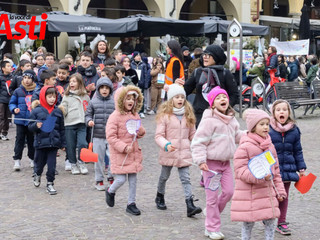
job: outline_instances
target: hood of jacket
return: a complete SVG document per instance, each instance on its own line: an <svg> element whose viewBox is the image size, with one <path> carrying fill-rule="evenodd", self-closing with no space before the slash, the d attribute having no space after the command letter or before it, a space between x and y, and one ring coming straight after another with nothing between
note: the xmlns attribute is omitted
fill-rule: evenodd
<svg viewBox="0 0 320 240"><path fill-rule="evenodd" d="M50 86L45 86L41 89L40 93L39 98L40 103L44 108L48 110L49 114L53 111L55 106L57 102L58 96L58 94L55 88L56 87ZM56 98L55 103L51 106L47 103L45 94L46 92L49 88L54 88L56 93Z"/></svg>
<svg viewBox="0 0 320 240"><path fill-rule="evenodd" d="M96 88L97 89L96 94L98 98L102 99L106 99L110 97L113 93L113 84L109 78L107 77L103 77L101 78L97 81ZM102 86L108 86L110 90L110 92L108 96L106 97L104 97L100 94L99 89Z"/></svg>
<svg viewBox="0 0 320 240"><path fill-rule="evenodd" d="M121 87L115 92L114 97L115 105L115 109L121 113L122 114L126 114L124 103L124 101L129 91L135 91L138 95L138 96L135 101L135 104L132 110L130 111L134 114L139 112L142 107L143 101L143 96L141 92L140 88L137 87L133 85L129 85L125 87Z"/></svg>

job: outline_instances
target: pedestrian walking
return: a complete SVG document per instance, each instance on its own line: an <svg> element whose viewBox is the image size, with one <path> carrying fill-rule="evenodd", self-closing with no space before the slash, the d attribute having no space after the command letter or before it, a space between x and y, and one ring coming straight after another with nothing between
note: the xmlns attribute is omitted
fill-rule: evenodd
<svg viewBox="0 0 320 240"><path fill-rule="evenodd" d="M270 134L272 142L276 149L279 162L281 176L287 196L283 201L279 203L280 214L277 225L276 231L284 235L290 235L291 231L288 226L286 219L289 197L289 191L291 182L297 182L301 176L303 176L307 167L304 160L301 143L301 133L292 116L290 105L287 101L281 99L274 102L272 106L272 115L270 123Z"/></svg>
<svg viewBox="0 0 320 240"><path fill-rule="evenodd" d="M201 121L191 144L192 156L193 160L203 172L203 176L205 185L206 201L205 235L212 239L223 239L224 237L220 230L221 226L221 214L227 203L230 201L233 194L233 176L230 162L236 149L236 143L238 143L243 132L239 130L239 124L235 117L235 113L229 104L229 97L227 92L219 87L215 87L209 92L208 97L210 108L205 110ZM215 186L211 186L211 180L215 181ZM219 184L221 184L221 194L219 194Z"/></svg>
<svg viewBox="0 0 320 240"><path fill-rule="evenodd" d="M231 210L231 220L243 222L241 232L242 240L247 240L251 239L251 232L255 222L263 221L265 229L265 240L274 240L275 221L280 215L280 211L278 207L278 201L283 201L287 196L281 179L278 161L275 148L271 141L270 135L268 134L270 117L266 112L256 109L249 109L243 114L247 125L248 133L242 137L239 146L234 155L235 187L234 195L232 199ZM270 151L274 157L275 162L270 168L271 172L261 179L256 178L252 171L249 168L248 164L251 159L261 154L266 151Z"/></svg>
<svg viewBox="0 0 320 240"><path fill-rule="evenodd" d="M158 183L157 194L155 201L158 209L163 210L167 210L164 197L166 183L170 176L171 171L173 167L177 167L179 174L180 180L184 190L185 200L187 207L187 216L191 217L202 212L202 208L194 206L193 197L190 179L189 168L192 162L192 157L190 149L191 142L195 133L195 118L192 107L186 100L186 94L182 86L175 84L169 85L168 96L168 100L161 105L157 115L157 125L155 137L156 142L160 148L159 155L159 163L162 165L161 172Z"/></svg>
<svg viewBox="0 0 320 240"><path fill-rule="evenodd" d="M113 207L115 202L115 195L117 190L125 183L127 178L129 183L129 194L126 212L127 212L133 215L140 215L141 213L136 204L136 195L137 173L141 171L143 167L142 164L142 153L137 141L135 141L134 135L130 134L128 130L127 123L129 121L136 123L141 121L140 117L138 113L143 104L143 98L140 88L130 85L126 86L128 87L122 87L116 91L114 99L115 99L115 111L110 116L106 128L106 135L110 148L111 171L115 178L114 182L106 191L106 202L109 207ZM137 139L142 138L145 134L145 129L141 126L137 129L133 129Z"/></svg>

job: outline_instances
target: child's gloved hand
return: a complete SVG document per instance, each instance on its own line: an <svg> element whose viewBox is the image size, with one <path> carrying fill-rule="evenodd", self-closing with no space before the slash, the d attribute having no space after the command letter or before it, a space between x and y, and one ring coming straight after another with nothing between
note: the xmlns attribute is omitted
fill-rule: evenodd
<svg viewBox="0 0 320 240"><path fill-rule="evenodd" d="M19 108L15 108L14 111L15 114L17 114L21 111L20 110Z"/></svg>
<svg viewBox="0 0 320 240"><path fill-rule="evenodd" d="M209 169L206 163L201 163L199 166L200 170L207 171L209 171Z"/></svg>

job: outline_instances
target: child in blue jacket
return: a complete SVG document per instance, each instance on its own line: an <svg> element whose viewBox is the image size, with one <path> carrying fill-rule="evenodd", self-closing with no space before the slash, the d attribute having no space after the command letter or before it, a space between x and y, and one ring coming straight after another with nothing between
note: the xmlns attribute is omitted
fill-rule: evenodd
<svg viewBox="0 0 320 240"><path fill-rule="evenodd" d="M38 120L29 122L29 130L35 133L34 145L35 149L35 159L34 164L35 168L34 173L34 180L33 182L35 187L39 187L41 182L41 175L46 164L47 164L48 168L46 175L47 179L47 192L51 195L58 194L54 187L56 160L57 152L59 148L65 148L66 145L63 112L63 107L57 107L56 104L58 95L55 86L44 86L41 90L39 100L35 100L32 104L33 109L30 116L30 120ZM50 123L50 127L46 127L42 130L43 123L48 119L54 119Z"/></svg>
<svg viewBox="0 0 320 240"><path fill-rule="evenodd" d="M279 99L273 103L272 110L272 117L270 123L270 135L277 152L282 180L287 194L289 197L289 189L292 182L297 182L300 176L303 176L306 169L306 165L304 161L300 138L301 133L295 122L291 116L291 111L289 103L285 100ZM282 202L279 202L280 215L277 226L276 231L284 235L290 235L291 232L287 225L286 218L288 204L288 196Z"/></svg>
<svg viewBox="0 0 320 240"><path fill-rule="evenodd" d="M16 136L13 160L14 158L14 167L13 167L15 171L20 171L21 167L21 163L20 162L22 157L25 141L27 139L28 152L28 156L30 161L30 167L34 167L34 154L33 139L34 141L33 133L28 130L28 126L31 109L31 101L32 95L36 86L35 82L36 76L35 72L32 70L26 70L23 74L23 79L21 85L13 93L10 100L9 105L9 110L13 113L15 117L14 122L16 125Z"/></svg>

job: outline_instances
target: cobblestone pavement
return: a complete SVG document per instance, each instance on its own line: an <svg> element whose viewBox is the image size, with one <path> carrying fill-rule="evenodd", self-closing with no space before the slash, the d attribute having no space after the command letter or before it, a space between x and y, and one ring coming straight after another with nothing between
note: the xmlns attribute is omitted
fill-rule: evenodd
<svg viewBox="0 0 320 240"><path fill-rule="evenodd" d="M209 239L204 236L204 214L192 218L188 218L182 189L176 169L172 171L171 177L167 183L166 202L168 207L166 211L157 210L154 201L156 193L157 182L160 172L160 166L157 161L158 149L154 141L155 123L153 116L148 116L142 121L148 133L140 142L144 157L144 169L138 176L137 199L137 205L142 211L141 216L131 216L125 212L128 193L128 183L119 189L116 196L116 203L114 208L108 208L105 203L105 193L95 191L93 165L88 163L89 175L74 176L64 170L64 153L58 158L57 169L59 173L54 184L59 194L50 197L45 190L45 176L41 177L43 181L39 188L34 187L32 181L32 171L27 160L25 151L22 163L23 169L19 172L14 172L12 159L15 133L15 127L11 126L9 134L10 141L0 141L0 167L1 171L0 180L0 239L114 239L157 239L161 240L168 239ZM320 209L319 190L320 182L318 178L313 188L309 193L302 195L292 186L287 219L293 232L291 236L285 237L275 233L275 239L292 240L320 239L319 224ZM320 123L320 111L316 110L314 115L302 116L302 111L298 110L296 116L300 116L297 121L302 133L302 143L305 157L309 171L320 177ZM228 239L240 239L241 223L230 222L230 202L222 215L222 231ZM193 192L199 201L195 204L204 208L205 204L205 195L203 189L198 184L200 176L199 170L195 167L191 167L191 177L193 188ZM252 240L264 240L264 231L262 223L257 223L254 228ZM244 121L240 120L242 127L244 127Z"/></svg>

